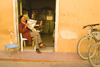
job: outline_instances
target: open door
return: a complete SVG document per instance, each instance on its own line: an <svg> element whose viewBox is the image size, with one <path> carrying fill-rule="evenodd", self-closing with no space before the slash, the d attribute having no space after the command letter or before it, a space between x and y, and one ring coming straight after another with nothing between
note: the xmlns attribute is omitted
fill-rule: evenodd
<svg viewBox="0 0 100 67"><path fill-rule="evenodd" d="M19 46L20 48L20 40L19 31L18 27L19 21L18 17L23 14L22 11L23 13L23 9L25 9L29 10L31 14L30 15L29 17L31 18L32 16L32 11L34 11L34 10L40 13L36 14L38 15L37 18L40 19L39 22L41 20L40 16L41 18L42 16L42 20L46 19L48 19L48 21L45 20L46 24L45 24L43 33L49 33L53 33L53 26L49 26L54 24L50 24L54 22L50 22L50 21L54 21L55 34L54 32L55 37L54 40L55 40L53 46L53 51L57 51L57 37L58 25L59 11L59 0L54 0L55 2L55 6L53 7L55 7L53 11L52 10L51 8L46 8L49 6L38 8L39 7L35 7L35 8L31 6L34 4L31 4L37 1L37 0L29 0L31 1L27 0L13 0L14 4L14 19L15 33L15 38L17 39L15 39ZM55 20L51 20L52 18L50 14L54 11L53 19ZM45 0L43 1L48 1L46 2L45 2L46 4L44 5L48 4L48 2L49 1L50 1L52 0ZM38 0L38 2L41 3L41 0ZM48 15L48 17L45 17L45 15ZM29 3L27 6L28 1ZM39 5L41 4L36 3ZM42 35L44 36L45 34ZM30 4L30 8L29 6ZM45 8L47 9L44 9Z"/></svg>

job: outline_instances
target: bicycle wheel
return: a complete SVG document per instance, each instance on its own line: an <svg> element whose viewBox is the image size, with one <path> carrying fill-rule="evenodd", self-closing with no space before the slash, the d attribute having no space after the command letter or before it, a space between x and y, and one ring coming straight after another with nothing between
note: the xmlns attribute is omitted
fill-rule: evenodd
<svg viewBox="0 0 100 67"><path fill-rule="evenodd" d="M86 37L82 37L79 41L77 45L77 50L78 54L81 58L86 60L87 58L88 60L88 53L89 49L91 46L91 45L95 43L95 41L92 37L88 36L84 36Z"/></svg>
<svg viewBox="0 0 100 67"><path fill-rule="evenodd" d="M89 56L88 56L90 64L95 67L100 67L100 43L96 43L92 45L89 50ZM93 54L95 55L91 57L91 54Z"/></svg>

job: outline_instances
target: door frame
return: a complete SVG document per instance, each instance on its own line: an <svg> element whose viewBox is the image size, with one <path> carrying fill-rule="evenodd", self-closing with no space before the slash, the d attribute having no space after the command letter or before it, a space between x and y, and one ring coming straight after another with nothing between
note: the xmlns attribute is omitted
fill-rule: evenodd
<svg viewBox="0 0 100 67"><path fill-rule="evenodd" d="M58 28L59 16L59 0L56 0L56 10L55 23L55 40L54 47L54 51L57 52L57 48L58 40Z"/></svg>
<svg viewBox="0 0 100 67"><path fill-rule="evenodd" d="M20 40L19 42L20 38L19 40L19 35L16 34L20 34L19 33L18 29L19 31L18 24L18 0L14 0L13 1L13 7L14 17L14 21L15 35L15 42L17 42L20 47ZM56 9L55 22L55 38L54 47L54 51L57 52L57 48L58 38L58 29L59 15L59 0L56 0ZM20 2L20 15L22 15L22 0L19 0Z"/></svg>
<svg viewBox="0 0 100 67"><path fill-rule="evenodd" d="M13 17L14 21L14 27L15 39L15 44L16 42L19 46L19 36L18 32L19 34L18 23L18 4L17 0L13 0L13 13L14 19Z"/></svg>

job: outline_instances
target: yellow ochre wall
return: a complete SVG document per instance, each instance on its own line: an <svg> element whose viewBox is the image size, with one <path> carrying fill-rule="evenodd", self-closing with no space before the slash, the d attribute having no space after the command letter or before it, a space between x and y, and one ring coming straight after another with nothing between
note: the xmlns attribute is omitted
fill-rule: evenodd
<svg viewBox="0 0 100 67"><path fill-rule="evenodd" d="M10 42L10 38L9 29L11 29L14 33L14 22L13 9L13 0L0 0L0 50L4 50L5 48L5 44L9 44ZM15 38L13 35L13 43L15 39Z"/></svg>
<svg viewBox="0 0 100 67"><path fill-rule="evenodd" d="M100 0L59 0L59 16L58 20L59 18L58 25L58 35L57 48L57 52L75 53L77 52L76 50L77 44L80 38L84 36L88 32L86 32L88 28L84 29L81 28L85 25L91 24L100 23L100 4L99 6ZM13 0L0 0L0 6L1 4L0 11L0 50L4 50L5 46L5 44L9 44L10 42L10 37L9 30L10 28L13 32L15 31L14 28L14 22L13 7ZM15 34L13 37L13 43L15 40L15 36L14 38ZM95 26L98 27L99 29L99 26Z"/></svg>
<svg viewBox="0 0 100 67"><path fill-rule="evenodd" d="M63 52L72 53L76 53L77 51L77 44L80 38L84 36L85 34L86 36L87 30L89 28L83 29L81 28L85 25L91 24L100 23L100 0L59 0L59 15L58 30L58 41L57 48L57 52ZM98 28L100 28L100 26L95 26Z"/></svg>

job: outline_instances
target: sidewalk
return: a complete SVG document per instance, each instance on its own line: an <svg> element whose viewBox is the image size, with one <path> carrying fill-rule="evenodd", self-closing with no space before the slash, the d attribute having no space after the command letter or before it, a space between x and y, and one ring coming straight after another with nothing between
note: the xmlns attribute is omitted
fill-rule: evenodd
<svg viewBox="0 0 100 67"><path fill-rule="evenodd" d="M3 61L34 61L38 62L36 61L43 62L77 62L86 61L84 60L83 60L79 57L77 53L62 53L48 52L43 52L40 54L37 53L33 51L29 51L19 52L19 53L18 55L16 51L11 51L10 54L11 52L11 57L9 57L9 54L7 54L2 51L0 51L0 60Z"/></svg>
<svg viewBox="0 0 100 67"><path fill-rule="evenodd" d="M22 62L14 61L0 61L0 67L92 67L89 62L24 62L20 61Z"/></svg>
<svg viewBox="0 0 100 67"><path fill-rule="evenodd" d="M29 51L19 52L19 54L16 53L18 52L12 51L11 52L11 57L8 57L10 56L2 51L0 51L0 67L92 67L90 63L86 60L82 60L78 55L77 53L61 53L47 52L42 52L41 54L37 54L37 53L33 51Z"/></svg>

